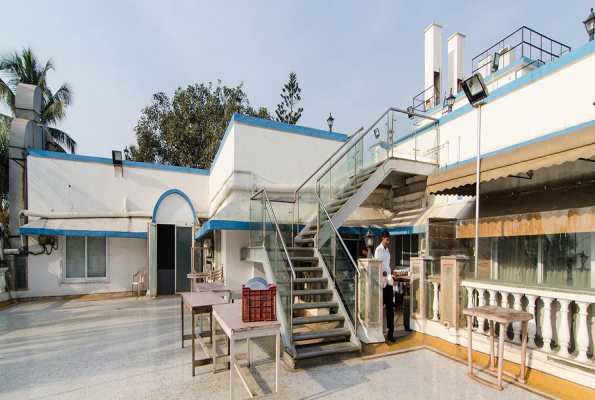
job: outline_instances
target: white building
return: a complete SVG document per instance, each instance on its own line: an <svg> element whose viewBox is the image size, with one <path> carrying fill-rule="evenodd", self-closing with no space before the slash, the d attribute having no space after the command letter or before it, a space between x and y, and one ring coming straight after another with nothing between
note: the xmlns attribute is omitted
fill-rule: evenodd
<svg viewBox="0 0 595 400"><path fill-rule="evenodd" d="M355 260L361 255L363 235L370 225L377 236L385 228L392 236L391 251L394 268L412 266L413 278L411 328L466 347L467 335L461 308L489 304L528 310L536 316L529 326L530 367L594 388L595 254L595 114L594 99L595 41L573 50L538 33L525 36L525 27L472 60L472 72L465 71L464 35L457 33L448 39L448 77L443 76L441 26L433 23L426 31L425 91L415 98L409 112L389 108L371 127L349 136L234 114L210 171L123 161L122 167L113 165L112 160L42 151L25 128L11 133L11 147L27 149L25 187L11 193L11 243L17 298L120 292L129 291L132 275L142 268L149 269L149 296L188 291L192 258L195 268L223 268L225 282L237 299L243 283L255 276L264 276L278 287L278 315L284 324L284 343L289 359L297 360L357 350L361 345L360 290ZM482 74L490 93L480 110L470 106L460 84L475 71ZM481 128L481 186L479 246L475 246L475 191L478 124ZM511 326L504 358L518 363L520 356L519 327ZM474 349L488 352L484 321L477 321ZM442 257L458 257L460 274L441 274ZM455 99L451 110L444 106L442 80ZM19 235L23 235L29 253L15 256L21 246ZM300 344L311 339L330 341L314 346ZM457 302L446 299L444 291L457 294ZM539 45L526 39L539 35Z"/></svg>

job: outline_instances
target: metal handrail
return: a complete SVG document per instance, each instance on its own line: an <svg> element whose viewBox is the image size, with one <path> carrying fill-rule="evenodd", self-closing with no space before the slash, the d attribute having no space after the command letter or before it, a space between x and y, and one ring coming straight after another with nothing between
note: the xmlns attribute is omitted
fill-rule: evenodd
<svg viewBox="0 0 595 400"><path fill-rule="evenodd" d="M265 199L269 206L276 228L277 233L280 239L283 246L283 249L287 257L288 262L294 279L297 279L296 273L288 253L287 248L284 241L272 206L265 188L258 191L255 195L251 196L251 200L259 194L264 193ZM292 287L293 282L291 282Z"/></svg>
<svg viewBox="0 0 595 400"><path fill-rule="evenodd" d="M317 191L315 191L316 196L319 202L319 204L322 208L327 217L327 219L331 226L333 230L339 239L347 255L358 275L359 278L361 275L361 273L359 268L353 259L347 248L347 247L329 215Z"/></svg>
<svg viewBox="0 0 595 400"><path fill-rule="evenodd" d="M317 181L321 181L319 180L356 145L385 117L389 112L394 111L422 118L431 120L438 123L438 119L430 117L416 113L403 110L391 107L381 115L381 117L377 119L363 135L360 135L359 139L351 145L348 149L343 152L343 154L322 173Z"/></svg>
<svg viewBox="0 0 595 400"><path fill-rule="evenodd" d="M297 196L297 193L309 180L321 170L327 162L331 160L353 137L364 129L363 125L354 133L348 137L347 141L342 144L324 163L322 163L320 167L315 171L296 189L294 193L294 202Z"/></svg>

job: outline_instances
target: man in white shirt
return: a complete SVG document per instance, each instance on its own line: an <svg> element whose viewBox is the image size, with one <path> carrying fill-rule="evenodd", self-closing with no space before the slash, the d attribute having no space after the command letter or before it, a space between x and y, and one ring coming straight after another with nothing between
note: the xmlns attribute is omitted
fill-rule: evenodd
<svg viewBox="0 0 595 400"><path fill-rule="evenodd" d="M394 320L393 297L393 287L392 272L390 266L390 253L388 249L390 235L385 229L382 233L382 243L376 248L374 258L383 260L383 302L386 308L387 326L388 330L387 337L391 342L395 342L394 333Z"/></svg>

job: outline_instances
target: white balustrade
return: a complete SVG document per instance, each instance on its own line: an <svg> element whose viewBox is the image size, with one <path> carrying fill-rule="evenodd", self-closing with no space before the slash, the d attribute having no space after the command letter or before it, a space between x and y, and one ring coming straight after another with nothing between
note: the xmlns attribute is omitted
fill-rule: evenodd
<svg viewBox="0 0 595 400"><path fill-rule="evenodd" d="M484 294L486 289L484 288L477 288L478 294L478 307L481 307L485 305L485 301ZM477 332L480 333L486 333L484 328L485 318L477 317L478 323L478 327Z"/></svg>
<svg viewBox="0 0 595 400"><path fill-rule="evenodd" d="M595 302L595 293L573 290L562 291L558 289L551 290L522 285L507 285L499 282L477 281L464 281L460 284L467 290L469 308L474 306L474 295L478 295L478 306L485 305L484 293L489 292L489 305L498 305L497 293L501 293L500 306L507 308L512 307L517 310L523 310L523 297L527 300L526 311L533 315L533 319L529 321L527 329L528 336L527 347L537 349L573 362L585 364L593 367L595 359L590 359L588 355L594 353L590 345L590 332L595 331L595 327L591 326L592 322L588 317L588 307ZM540 332L544 347L539 348L535 342L538 321L536 318L538 305L541 307L540 312L543 321L540 326ZM520 345L521 324L512 323L514 334L512 343ZM578 310L576 326L572 332L573 326L570 322L573 308L572 303L576 304ZM477 333L487 334L483 326L484 320L478 320L479 325ZM572 335L575 339L575 350L572 356L569 352ZM551 315L556 301L561 307L558 315ZM510 293L514 298L514 303L509 303L508 298ZM552 349L552 340L557 339L556 348ZM540 298L544 306L536 301Z"/></svg>
<svg viewBox="0 0 595 400"><path fill-rule="evenodd" d="M439 321L439 282L431 282L433 286L433 305L432 303L433 311L433 321Z"/></svg>

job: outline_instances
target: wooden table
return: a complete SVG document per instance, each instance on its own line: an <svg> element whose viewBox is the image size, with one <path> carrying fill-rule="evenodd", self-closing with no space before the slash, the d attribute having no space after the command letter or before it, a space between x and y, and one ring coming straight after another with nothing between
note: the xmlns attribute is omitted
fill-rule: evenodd
<svg viewBox="0 0 595 400"><path fill-rule="evenodd" d="M192 376L195 376L195 367L210 364L213 362L209 349L203 341L203 337L209 337L213 340L215 333L212 314L212 306L218 304L227 304L227 301L215 293L211 292L203 292L199 293L181 293L181 323L182 349L184 346L184 340L191 340L192 344ZM201 325L201 331L197 336L195 333L195 315L209 314L210 318L210 330L207 334L202 332L202 322ZM191 335L184 335L184 306L191 312ZM206 358L195 360L195 340L197 338L207 356Z"/></svg>
<svg viewBox="0 0 595 400"><path fill-rule="evenodd" d="M203 283L210 275L210 273L206 272L202 272L200 273L191 273L187 274L187 279L188 277L191 281L191 292L195 292L195 284L200 283L202 282L197 282L197 280L202 280Z"/></svg>
<svg viewBox="0 0 595 400"><path fill-rule="evenodd" d="M223 296L227 296L227 302L230 303L231 299L230 289L225 286L219 282L213 282L209 283L196 283L195 288L197 292L205 292L209 291Z"/></svg>
<svg viewBox="0 0 595 400"><path fill-rule="evenodd" d="M255 397L255 389L250 387L243 370L240 369L238 358L235 353L235 340L240 339L247 339L247 366L250 367L250 339L257 337L269 336L276 335L276 381L275 392L264 396L257 396L260 398L271 398L278 399L279 391L280 347L280 323L276 321L252 322L242 322L242 305L239 301L238 303L213 306L213 316L219 324L228 337L230 342L230 351L228 356L217 356L216 349L216 341L212 338L213 346L212 354L213 356L213 371L218 360L225 362L229 361L231 366L230 371L230 398L234 400L234 390L235 386L234 377L234 369L236 370L249 393L251 397Z"/></svg>
<svg viewBox="0 0 595 400"><path fill-rule="evenodd" d="M527 312L495 306L484 306L462 310L463 314L467 315L468 331L468 357L469 369L468 376L473 379L488 386L502 391L502 377L503 373L522 383L526 383L525 376L525 368L527 337L527 322L533 318L532 314ZM499 342L498 383L495 385L473 374L472 351L472 329L473 325L472 321L473 317L485 318L489 321L490 327L490 350L491 370L496 372L494 357L494 322L500 323ZM506 335L506 323L522 322L522 340L521 361L520 376L503 370L504 358L504 339Z"/></svg>

